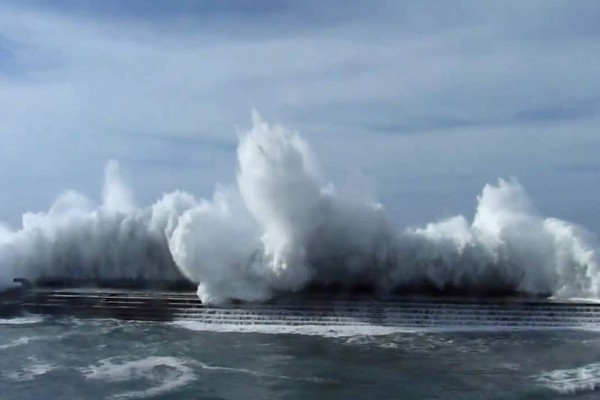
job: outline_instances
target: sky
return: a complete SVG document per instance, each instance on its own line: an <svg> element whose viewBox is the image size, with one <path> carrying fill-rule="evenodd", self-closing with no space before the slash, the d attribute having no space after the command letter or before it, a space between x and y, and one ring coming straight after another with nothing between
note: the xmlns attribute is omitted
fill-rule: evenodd
<svg viewBox="0 0 600 400"><path fill-rule="evenodd" d="M235 181L236 167L235 152L239 133L251 128L251 109L257 109L266 120L299 132L312 147L324 176L343 187L361 183L384 205L393 221L411 226L461 213L471 218L481 189L501 177L518 179L534 200L541 214L567 219L600 233L600 23L600 1L357 1L143 0L63 1L6 0L0 3L0 220L18 228L23 212L45 210L60 193L69 188L100 199L103 167L109 159L118 160L140 206L150 205L164 193L178 189L209 198L217 182L225 184Z"/></svg>

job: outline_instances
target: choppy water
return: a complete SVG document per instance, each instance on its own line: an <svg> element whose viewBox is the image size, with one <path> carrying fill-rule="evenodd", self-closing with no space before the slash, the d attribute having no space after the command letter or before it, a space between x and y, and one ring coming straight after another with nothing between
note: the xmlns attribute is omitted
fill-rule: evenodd
<svg viewBox="0 0 600 400"><path fill-rule="evenodd" d="M578 399L597 399L600 393L600 333L577 331L392 333L376 335L307 330L303 334L255 332L210 332L198 330L202 326L160 323L140 323L111 320L48 319L32 317L0 321L0 397L8 399L121 399L144 398L177 399L308 399L563 399L576 394Z"/></svg>

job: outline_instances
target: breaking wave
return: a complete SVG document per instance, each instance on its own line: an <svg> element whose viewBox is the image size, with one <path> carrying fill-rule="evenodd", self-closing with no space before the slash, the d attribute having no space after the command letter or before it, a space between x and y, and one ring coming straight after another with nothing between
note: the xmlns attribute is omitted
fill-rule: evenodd
<svg viewBox="0 0 600 400"><path fill-rule="evenodd" d="M0 283L18 275L32 279L65 278L77 280L175 283L183 279L198 285L198 294L203 301L217 303L231 299L264 300L283 292L297 292L316 286L349 288L364 287L383 293L395 290L452 290L477 294L514 292L565 297L597 297L600 293L599 257L600 247L597 237L578 226L562 220L541 217L517 180L501 180L483 188L473 220L458 216L415 229L398 229L389 223L383 206L363 196L343 194L321 177L308 147L300 136L280 126L270 126L254 112L252 129L241 137L237 151L238 165L236 185L218 187L211 199L200 199L182 191L166 194L152 206L140 209L134 205L130 191L119 177L118 164L112 160L106 167L102 204L97 205L83 195L70 191L60 196L46 213L25 213L21 229L13 230L0 226Z"/></svg>

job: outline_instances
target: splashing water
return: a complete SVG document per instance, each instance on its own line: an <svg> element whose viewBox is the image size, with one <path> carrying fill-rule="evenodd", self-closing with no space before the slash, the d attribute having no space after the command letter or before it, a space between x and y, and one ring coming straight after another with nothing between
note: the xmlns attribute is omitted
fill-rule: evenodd
<svg viewBox="0 0 600 400"><path fill-rule="evenodd" d="M175 282L183 277L198 285L198 294L204 302L218 303L229 299L264 300L281 292L300 291L312 285L367 286L382 292L403 288L429 287L441 290L452 289L481 294L504 291L571 297L597 297L600 293L599 258L600 246L596 237L578 226L561 220L540 217L518 181L500 179L497 184L484 186L472 223L462 215L431 224L422 228L399 230L390 225L380 204L357 197L343 195L320 177L307 145L298 135L279 126L270 126L254 112L252 129L241 137L237 152L238 162L237 185L218 188L211 200L199 199L182 191L167 194L149 208L136 208L129 190L119 177L117 163L111 160L106 167L103 203L99 206L78 193L68 192L59 197L47 213L28 213L24 215L22 228L14 231L0 225L0 284L18 275L33 279L52 277L95 280L126 280L140 282Z"/></svg>

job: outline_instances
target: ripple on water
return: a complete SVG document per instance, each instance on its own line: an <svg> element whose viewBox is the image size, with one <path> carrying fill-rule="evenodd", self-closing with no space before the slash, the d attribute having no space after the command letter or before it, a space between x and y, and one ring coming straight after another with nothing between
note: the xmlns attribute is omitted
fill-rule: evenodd
<svg viewBox="0 0 600 400"><path fill-rule="evenodd" d="M4 350L24 345L35 339L34 337L21 337L19 338L14 340L6 344L4 344L0 345L0 350Z"/></svg>

